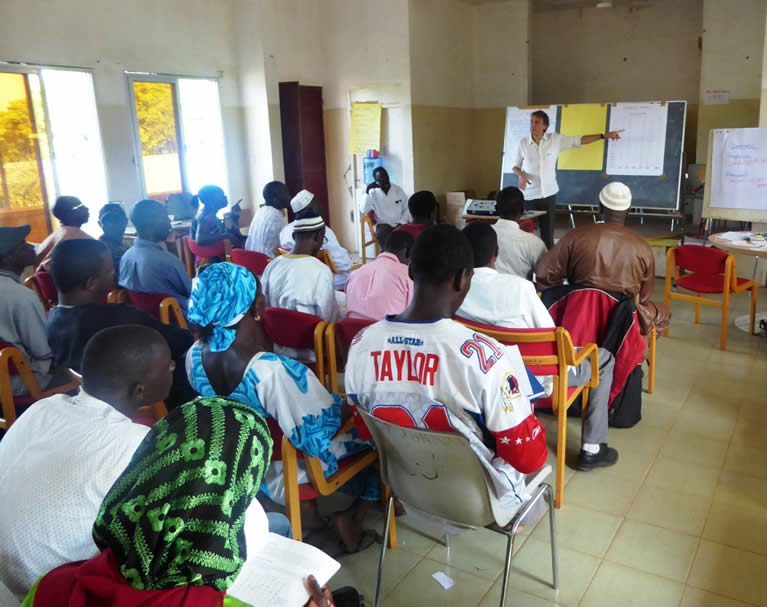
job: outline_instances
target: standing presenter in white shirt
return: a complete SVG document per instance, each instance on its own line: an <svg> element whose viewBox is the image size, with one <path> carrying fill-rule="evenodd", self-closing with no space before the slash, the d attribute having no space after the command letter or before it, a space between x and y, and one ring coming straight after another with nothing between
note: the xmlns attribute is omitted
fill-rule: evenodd
<svg viewBox="0 0 767 607"><path fill-rule="evenodd" d="M542 238L548 249L553 248L556 205L556 195L559 189L556 179L556 166L559 153L572 148L602 140L619 140L622 130L582 136L568 136L555 132L547 133L549 125L549 118L545 111L537 110L531 113L530 136L520 140L514 161L512 171L519 179L519 187L524 193L525 200L535 209L548 212L540 220Z"/></svg>
<svg viewBox="0 0 767 607"><path fill-rule="evenodd" d="M374 182L367 186L367 194L359 211L363 215L373 210L376 223L375 229L377 242L382 248L389 234L399 225L411 223L412 219L408 205L408 196L400 186L391 183L388 173L384 168L380 167L373 171Z"/></svg>

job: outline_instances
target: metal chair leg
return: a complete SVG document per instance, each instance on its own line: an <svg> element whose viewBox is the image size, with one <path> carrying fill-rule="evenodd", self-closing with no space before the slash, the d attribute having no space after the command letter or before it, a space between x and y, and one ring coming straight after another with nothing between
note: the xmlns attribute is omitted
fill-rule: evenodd
<svg viewBox="0 0 767 607"><path fill-rule="evenodd" d="M385 522L382 545L379 560L376 590L374 606L379 607L381 598L382 590L383 569L387 544L386 538L388 538L390 523L393 511L394 498L393 494L390 494L387 505L385 517Z"/></svg>
<svg viewBox="0 0 767 607"><path fill-rule="evenodd" d="M505 607L508 588L508 580L510 573L514 547L514 540L515 534L513 531L507 534L507 546L505 564L502 586L501 592L500 607Z"/></svg>
<svg viewBox="0 0 767 607"><path fill-rule="evenodd" d="M553 586L554 590L559 590L559 584L558 559L557 547L554 502L554 495L551 486L547 484L545 486L545 493L548 500L549 515L551 550L552 568Z"/></svg>

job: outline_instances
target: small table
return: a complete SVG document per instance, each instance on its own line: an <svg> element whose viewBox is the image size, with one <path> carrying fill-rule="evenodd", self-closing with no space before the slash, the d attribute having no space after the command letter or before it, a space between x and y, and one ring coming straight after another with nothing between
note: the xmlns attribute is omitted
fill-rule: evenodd
<svg viewBox="0 0 767 607"><path fill-rule="evenodd" d="M737 253L754 257L754 266L752 279L755 280L757 274L759 258L767 258L767 243L757 246L752 245L750 241L744 240L733 241L726 239L720 237L720 234L713 234L709 236L708 240L717 247L729 253ZM756 329L758 335L759 318L767 317L766 313L758 314L757 312L755 321ZM749 319L747 315L735 319L735 324L739 329L743 324L741 318ZM747 319L745 326L749 324Z"/></svg>
<svg viewBox="0 0 767 607"><path fill-rule="evenodd" d="M463 214L461 219L467 220L495 222L501 217L494 215ZM532 220L540 217L546 214L548 211L531 210L523 213L521 220Z"/></svg>

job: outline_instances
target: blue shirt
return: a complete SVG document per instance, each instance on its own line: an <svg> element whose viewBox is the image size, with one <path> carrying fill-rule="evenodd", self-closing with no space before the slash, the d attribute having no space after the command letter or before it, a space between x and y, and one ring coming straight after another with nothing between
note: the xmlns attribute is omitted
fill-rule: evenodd
<svg viewBox="0 0 767 607"><path fill-rule="evenodd" d="M182 261L157 243L138 238L130 249L125 252L120 263L119 284L123 288L143 293L156 294L165 294L176 298L185 316L192 285L191 280Z"/></svg>

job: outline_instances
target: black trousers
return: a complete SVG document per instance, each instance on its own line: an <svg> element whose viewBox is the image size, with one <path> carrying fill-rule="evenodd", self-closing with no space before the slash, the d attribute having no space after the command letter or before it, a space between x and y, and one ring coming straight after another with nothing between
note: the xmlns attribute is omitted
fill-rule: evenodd
<svg viewBox="0 0 767 607"><path fill-rule="evenodd" d="M547 197L528 201L528 205L534 209L547 212L547 214L539 218L542 239L549 250L554 246L554 232L556 213L556 194Z"/></svg>

